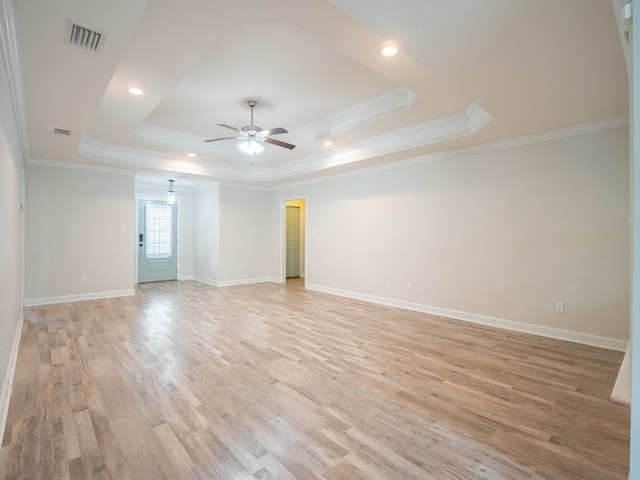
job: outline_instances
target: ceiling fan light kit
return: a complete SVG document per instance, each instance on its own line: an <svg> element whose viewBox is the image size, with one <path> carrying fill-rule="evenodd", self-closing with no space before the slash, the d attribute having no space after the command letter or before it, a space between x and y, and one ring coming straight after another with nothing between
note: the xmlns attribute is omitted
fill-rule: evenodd
<svg viewBox="0 0 640 480"><path fill-rule="evenodd" d="M252 138L241 143L239 146L240 149L247 154L252 155L258 154L264 151L264 147L258 143L255 139Z"/></svg>
<svg viewBox="0 0 640 480"><path fill-rule="evenodd" d="M210 142L233 139L238 139L245 140L238 146L242 151L252 156L260 153L264 150L264 146L260 143L267 143L291 150L295 148L295 145L271 138L269 136L274 135L288 133L286 129L279 127L273 128L266 130L254 125L253 120L253 110L256 106L258 102L254 100L248 100L247 103L250 108L251 114L251 120L250 125L238 128L225 124L219 124L217 125L237 132L240 136L230 137L224 137L205 140L205 142Z"/></svg>

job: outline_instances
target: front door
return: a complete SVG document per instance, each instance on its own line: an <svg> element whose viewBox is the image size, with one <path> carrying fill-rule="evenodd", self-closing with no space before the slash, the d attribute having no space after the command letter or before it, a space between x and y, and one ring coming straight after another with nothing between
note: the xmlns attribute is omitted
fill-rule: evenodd
<svg viewBox="0 0 640 480"><path fill-rule="evenodd" d="M286 206L286 277L288 278L301 276L300 275L300 208L295 206Z"/></svg>
<svg viewBox="0 0 640 480"><path fill-rule="evenodd" d="M157 281L172 280L177 280L177 210L175 204L171 205L164 202L156 201L141 200L137 203L139 207L138 216L138 283Z"/></svg>

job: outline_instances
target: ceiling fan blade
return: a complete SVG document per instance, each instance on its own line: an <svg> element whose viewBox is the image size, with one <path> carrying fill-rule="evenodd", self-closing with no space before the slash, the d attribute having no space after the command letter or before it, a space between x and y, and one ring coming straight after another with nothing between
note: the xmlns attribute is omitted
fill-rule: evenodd
<svg viewBox="0 0 640 480"><path fill-rule="evenodd" d="M269 138L265 138L262 140L266 143L272 144L278 146L289 149L291 150L295 148L295 145L281 141Z"/></svg>
<svg viewBox="0 0 640 480"><path fill-rule="evenodd" d="M223 137L221 138L216 138L204 140L206 142L213 142L223 140L234 139L241 138L239 137Z"/></svg>
<svg viewBox="0 0 640 480"><path fill-rule="evenodd" d="M285 129L281 127L278 127L267 130L264 130L260 131L258 135L261 137L267 137L271 135L282 134L287 133L289 132Z"/></svg>
<svg viewBox="0 0 640 480"><path fill-rule="evenodd" d="M241 130L235 127L229 125L223 124L216 124L219 126L224 127L230 129L239 133L241 133Z"/></svg>

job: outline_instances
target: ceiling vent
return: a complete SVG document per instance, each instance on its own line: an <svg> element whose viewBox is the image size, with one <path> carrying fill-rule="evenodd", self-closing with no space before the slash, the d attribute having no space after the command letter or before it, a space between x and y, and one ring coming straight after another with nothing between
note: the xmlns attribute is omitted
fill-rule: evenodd
<svg viewBox="0 0 640 480"><path fill-rule="evenodd" d="M71 135L71 131L64 129L58 128L54 128L53 133L57 135L65 136L69 136Z"/></svg>
<svg viewBox="0 0 640 480"><path fill-rule="evenodd" d="M102 40L103 34L90 27L77 22L72 19L67 19L66 26L66 38L69 43L85 49L97 52L101 47L103 42Z"/></svg>

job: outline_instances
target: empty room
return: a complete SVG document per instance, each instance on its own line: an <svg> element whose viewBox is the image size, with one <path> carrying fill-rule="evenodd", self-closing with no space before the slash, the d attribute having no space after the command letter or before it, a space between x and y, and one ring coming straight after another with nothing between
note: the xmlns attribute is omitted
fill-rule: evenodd
<svg viewBox="0 0 640 480"><path fill-rule="evenodd" d="M633 79L640 61L640 33L634 35L634 0L402 0L398 1L328 0L181 0L1 0L0 5L0 208L2 225L0 307L0 479L430 480L627 480L640 478L639 356L632 351L639 337L640 205L633 186L640 180L639 91Z"/></svg>

